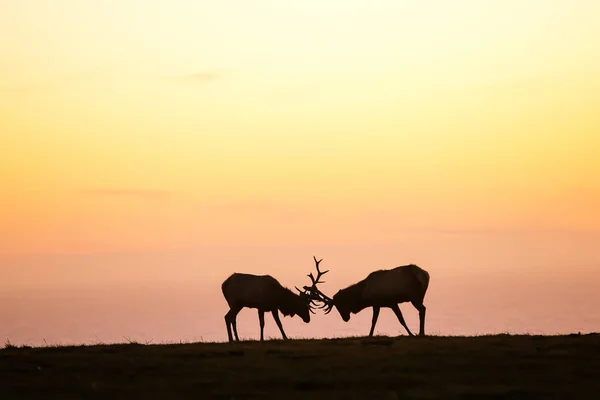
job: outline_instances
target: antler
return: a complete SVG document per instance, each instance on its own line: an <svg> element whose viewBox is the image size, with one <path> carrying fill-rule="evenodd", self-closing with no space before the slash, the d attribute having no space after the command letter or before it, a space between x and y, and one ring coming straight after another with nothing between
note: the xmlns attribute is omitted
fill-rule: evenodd
<svg viewBox="0 0 600 400"><path fill-rule="evenodd" d="M330 298L325 295L318 289L317 285L321 283L326 283L323 281L321 281L321 277L330 270L322 271L320 270L319 265L322 260L317 260L315 256L313 256L316 266L317 274L316 279L312 272L307 275L311 280L313 286L303 286L304 292L296 287L297 290L302 294L307 295L310 299L310 311L314 313L313 308L315 307L320 309L327 308L325 312L326 314L330 312L333 306L333 302ZM315 301L319 301L323 303L322 305L318 305Z"/></svg>
<svg viewBox="0 0 600 400"><path fill-rule="evenodd" d="M324 281L320 281L320 279L325 273L329 272L329 270L325 271L320 271L319 267L319 263L323 260L322 259L317 261L316 257L314 255L313 258L316 264L317 276L316 280L312 273L308 274L308 275L311 280L313 284L313 288L317 289L316 288L317 284L321 283L325 283Z"/></svg>
<svg viewBox="0 0 600 400"><path fill-rule="evenodd" d="M320 302L321 300L324 304L318 307L320 309L324 309L324 314L326 314L330 313L333 308L334 304L333 305L333 300L325 295L323 293L319 292L319 296L321 297Z"/></svg>

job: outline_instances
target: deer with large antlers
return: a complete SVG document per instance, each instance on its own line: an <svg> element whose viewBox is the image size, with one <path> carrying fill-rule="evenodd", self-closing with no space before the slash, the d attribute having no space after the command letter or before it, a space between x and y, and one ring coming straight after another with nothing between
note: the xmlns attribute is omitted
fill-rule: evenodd
<svg viewBox="0 0 600 400"><path fill-rule="evenodd" d="M419 311L420 325L420 336L425 335L425 320L426 308L423 302L429 283L429 273L415 264L401 266L388 270L381 270L370 273L367 277L359 282L339 291L330 299L316 288L316 292L323 304L320 308L325 309L326 315L335 307L344 321L348 323L351 314L355 314L368 307L373 307L372 323L369 336L373 336L375 327L381 308L387 307L392 309L400 322L410 336L413 336L405 321L398 305L399 303L410 302Z"/></svg>
<svg viewBox="0 0 600 400"><path fill-rule="evenodd" d="M238 314L244 307L258 309L258 314L260 326L260 340L264 341L264 315L266 311L271 313L282 335L283 339L287 339L279 315L279 311L285 316L300 316L305 323L310 323L310 312L314 313L313 308L318 305L314 301L321 299L316 293L319 280L324 272L319 271L319 261L313 256L316 263L317 271L317 279L313 276L312 272L308 275L312 282L312 286L303 286L304 291L297 288L298 294L282 286L276 279L269 275L256 275L240 273L234 273L222 283L222 292L230 308L225 317L229 342L233 341L232 330L237 341L239 341L236 320Z"/></svg>

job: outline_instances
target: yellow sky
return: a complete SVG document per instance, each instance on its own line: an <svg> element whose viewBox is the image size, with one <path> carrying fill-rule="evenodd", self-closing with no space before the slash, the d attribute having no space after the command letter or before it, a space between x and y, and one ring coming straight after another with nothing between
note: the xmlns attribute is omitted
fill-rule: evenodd
<svg viewBox="0 0 600 400"><path fill-rule="evenodd" d="M0 176L0 253L101 251L187 248L202 244L391 242L410 229L529 229L600 230L600 50L598 46L600 3L596 1L328 1L259 1L5 0L0 5Z"/></svg>

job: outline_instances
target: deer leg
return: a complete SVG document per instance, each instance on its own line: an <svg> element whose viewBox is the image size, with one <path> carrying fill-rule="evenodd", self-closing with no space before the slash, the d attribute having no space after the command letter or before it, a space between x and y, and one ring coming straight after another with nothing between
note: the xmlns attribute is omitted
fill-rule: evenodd
<svg viewBox="0 0 600 400"><path fill-rule="evenodd" d="M425 334L425 322L426 308L423 303L418 303L412 302L413 306L419 311L420 325L419 337L420 336L424 336Z"/></svg>
<svg viewBox="0 0 600 400"><path fill-rule="evenodd" d="M260 327L260 341L262 341L264 340L264 336L263 335L265 322L264 321L264 311L260 310L258 312Z"/></svg>
<svg viewBox="0 0 600 400"><path fill-rule="evenodd" d="M278 327L281 332L282 336L284 340L287 340L287 337L285 333L281 322L277 310L273 310L272 313L274 319Z"/></svg>
<svg viewBox="0 0 600 400"><path fill-rule="evenodd" d="M225 316L225 320L226 322L229 341L232 342L233 340L232 332L232 328L233 326L233 331L235 335L236 340L240 341L239 340L237 333L236 324L236 319L237 315L241 309L241 308L232 307L229 311Z"/></svg>
<svg viewBox="0 0 600 400"><path fill-rule="evenodd" d="M380 311L380 307L374 306L373 307L373 312L372 323L369 335L369 337L372 337L373 335L376 323L377 322Z"/></svg>
<svg viewBox="0 0 600 400"><path fill-rule="evenodd" d="M233 338L231 328L231 322L230 318L231 310L227 312L225 316L225 320L227 329L227 331L229 342L233 342Z"/></svg>
<svg viewBox="0 0 600 400"><path fill-rule="evenodd" d="M240 341L237 330L237 323L235 318L232 323L233 330L235 337L236 341Z"/></svg>
<svg viewBox="0 0 600 400"><path fill-rule="evenodd" d="M410 330L409 329L405 321L398 305L396 303L395 305L391 307L395 314L402 325L406 330L410 336L414 336Z"/></svg>
<svg viewBox="0 0 600 400"><path fill-rule="evenodd" d="M236 321L237 315L241 310L241 308L232 308L229 312L229 320L231 325L233 329L233 332L237 341L239 341L238 333L237 332L237 325Z"/></svg>

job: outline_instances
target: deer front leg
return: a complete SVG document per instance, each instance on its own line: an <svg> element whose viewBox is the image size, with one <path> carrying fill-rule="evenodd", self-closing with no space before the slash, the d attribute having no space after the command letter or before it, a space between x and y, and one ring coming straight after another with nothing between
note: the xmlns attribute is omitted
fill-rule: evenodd
<svg viewBox="0 0 600 400"><path fill-rule="evenodd" d="M278 310L273 310L272 313L274 319L281 333L284 340L287 340L287 337L285 333L281 322L278 314Z"/></svg>
<svg viewBox="0 0 600 400"><path fill-rule="evenodd" d="M237 332L236 319L237 315L241 309L239 308L231 308L229 312L226 314L225 319L227 326L228 337L230 342L234 341L233 340L232 333L232 329L233 327L233 332L237 341L239 341L238 333Z"/></svg>
<svg viewBox="0 0 600 400"><path fill-rule="evenodd" d="M410 336L414 336L410 330L409 329L405 321L398 305L397 304L391 307L398 319L402 325L406 330Z"/></svg>
<svg viewBox="0 0 600 400"><path fill-rule="evenodd" d="M264 329L264 324L265 326L264 317L264 311L260 310L258 312L260 328L260 341L264 341L264 335L263 337Z"/></svg>
<svg viewBox="0 0 600 400"><path fill-rule="evenodd" d="M377 320L378 320L379 313L380 311L380 307L376 306L373 306L373 312L372 323L369 335L369 337L372 337L373 335Z"/></svg>
<svg viewBox="0 0 600 400"><path fill-rule="evenodd" d="M235 336L236 341L240 341L237 330L237 314L238 314L240 310L236 310L234 314L233 315L232 322L233 332Z"/></svg>
<svg viewBox="0 0 600 400"><path fill-rule="evenodd" d="M233 342L233 337L231 328L230 315L231 311L230 311L225 315L225 319L228 337L229 342Z"/></svg>

